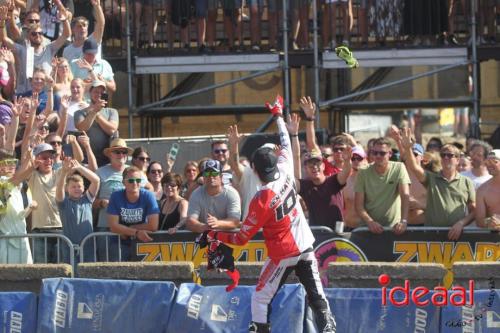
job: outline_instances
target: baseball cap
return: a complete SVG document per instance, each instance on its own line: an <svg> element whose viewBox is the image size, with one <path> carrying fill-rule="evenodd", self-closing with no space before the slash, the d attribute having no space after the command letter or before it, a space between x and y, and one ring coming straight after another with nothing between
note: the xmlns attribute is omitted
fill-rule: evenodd
<svg viewBox="0 0 500 333"><path fill-rule="evenodd" d="M98 50L98 45L96 41L92 38L87 38L84 43L82 47L82 52L85 53L97 54Z"/></svg>
<svg viewBox="0 0 500 333"><path fill-rule="evenodd" d="M496 149L492 150L488 155L488 158L493 158L499 160L500 160L500 149Z"/></svg>
<svg viewBox="0 0 500 333"><path fill-rule="evenodd" d="M206 161L205 161L203 165L203 171L201 172L209 171L222 172L222 170L221 163L217 160L210 159Z"/></svg>
<svg viewBox="0 0 500 333"><path fill-rule="evenodd" d="M412 148L413 152L418 154L422 156L423 156L424 152L424 150L423 146L417 143L415 143Z"/></svg>
<svg viewBox="0 0 500 333"><path fill-rule="evenodd" d="M279 171L277 167L278 158L274 152L273 149L265 147L266 148L260 148L255 151L252 157L252 164L254 169L258 174L262 180L268 183L277 180L279 177Z"/></svg>
<svg viewBox="0 0 500 333"><path fill-rule="evenodd" d="M304 156L304 163L308 162L312 160L317 160L322 161L323 159L323 157L320 151L314 149L310 152L307 152Z"/></svg>
<svg viewBox="0 0 500 333"><path fill-rule="evenodd" d="M44 152L49 151L53 153L55 153L55 151L53 147L50 144L46 143L42 143L34 147L33 152L33 154L35 157Z"/></svg>
<svg viewBox="0 0 500 333"><path fill-rule="evenodd" d="M361 146L357 145L353 147L352 148L352 152L353 156L355 154L363 158L366 158L367 156L364 150Z"/></svg>
<svg viewBox="0 0 500 333"><path fill-rule="evenodd" d="M102 86L102 87L106 88L106 86L105 82L104 82L100 80L94 80L91 85L91 89L93 88Z"/></svg>

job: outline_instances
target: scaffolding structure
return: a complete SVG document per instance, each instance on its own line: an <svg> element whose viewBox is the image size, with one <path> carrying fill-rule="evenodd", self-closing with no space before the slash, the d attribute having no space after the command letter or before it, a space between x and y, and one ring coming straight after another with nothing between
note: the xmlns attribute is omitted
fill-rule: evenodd
<svg viewBox="0 0 500 333"><path fill-rule="evenodd" d="M184 98L230 85L276 71L282 71L285 112L290 112L290 66L298 67L312 64L314 75L314 98L321 110L348 110L384 108L398 108L466 106L471 107L470 118L470 136L480 137L479 118L480 120L479 67L476 26L476 2L471 0L471 14L470 21L472 42L469 48L463 47L413 49L362 50L355 53L361 67L375 67L380 68L367 81L371 80L371 84L364 87L363 83L356 88L336 98L325 100L320 100L320 69L337 69L344 72L341 76L345 78L349 75L346 64L332 52L321 52L318 45L318 16L317 1L312 1L312 21L313 45L312 52L303 52L299 54L292 54L289 49L289 33L287 16L282 14L282 53L246 54L222 54L156 57L140 57L132 58L130 16L127 20L127 55L129 123L129 138L134 136L132 125L133 116L141 116L141 124L145 124L142 117L154 115L159 117L210 114L225 114L236 107L243 113L258 113L262 105L200 106L164 106L168 103L178 101ZM473 91L471 97L410 100L401 99L393 100L366 101L355 98L377 91L456 68L470 65L472 68ZM159 100L140 106L134 105L133 77L138 74L191 73L188 78L193 86L204 72L249 71L249 75L178 94L173 93ZM434 69L391 82L385 83L374 81L372 77L398 66L414 66L417 65L439 66ZM264 131L271 122L270 120L255 131ZM283 12L287 13L287 0L282 0ZM492 56L500 58L500 52L494 52ZM142 130L141 136L149 136ZM128 9L129 0L125 2ZM319 121L319 111L317 115Z"/></svg>

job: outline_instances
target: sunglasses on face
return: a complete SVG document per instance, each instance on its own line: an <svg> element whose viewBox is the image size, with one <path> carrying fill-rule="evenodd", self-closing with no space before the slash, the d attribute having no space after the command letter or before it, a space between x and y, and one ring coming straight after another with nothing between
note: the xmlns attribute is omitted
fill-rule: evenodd
<svg viewBox="0 0 500 333"><path fill-rule="evenodd" d="M35 37L36 36L40 36L44 34L40 31L34 32L36 31L32 32L31 33L30 32L31 36Z"/></svg>
<svg viewBox="0 0 500 333"><path fill-rule="evenodd" d="M358 161L359 162L363 160L363 158L359 156L353 156L351 159L352 162Z"/></svg>
<svg viewBox="0 0 500 333"><path fill-rule="evenodd" d="M371 152L373 156L379 156L383 157L389 153L386 151L380 151L372 150Z"/></svg>
<svg viewBox="0 0 500 333"><path fill-rule="evenodd" d="M157 170L150 170L150 173L153 174L160 174L164 172L160 169L155 169Z"/></svg>
<svg viewBox="0 0 500 333"><path fill-rule="evenodd" d="M137 159L143 162L148 161L146 162L150 162L151 158L147 157L137 157Z"/></svg>
<svg viewBox="0 0 500 333"><path fill-rule="evenodd" d="M135 183L140 184L142 180L141 178L128 178L127 181L129 184L133 184Z"/></svg>
<svg viewBox="0 0 500 333"><path fill-rule="evenodd" d="M225 154L227 151L227 149L214 149L214 154Z"/></svg>
<svg viewBox="0 0 500 333"><path fill-rule="evenodd" d="M31 24L35 23L39 23L41 21L38 19L28 19L27 22Z"/></svg>
<svg viewBox="0 0 500 333"><path fill-rule="evenodd" d="M113 150L112 152L117 155L128 155L128 151L126 150Z"/></svg>
<svg viewBox="0 0 500 333"><path fill-rule="evenodd" d="M204 177L218 177L220 174L220 172L214 171L205 171L203 174Z"/></svg>
<svg viewBox="0 0 500 333"><path fill-rule="evenodd" d="M48 143L53 146L58 145L62 145L62 141L52 141Z"/></svg>
<svg viewBox="0 0 500 333"><path fill-rule="evenodd" d="M440 153L440 157L443 159L450 159L454 157L456 157L458 156L452 153Z"/></svg>
<svg viewBox="0 0 500 333"><path fill-rule="evenodd" d="M337 153L342 152L347 148L343 147L335 147L331 150L333 150L333 152Z"/></svg>
<svg viewBox="0 0 500 333"><path fill-rule="evenodd" d="M41 126L40 129L41 130L49 130L49 126L47 125L43 125L45 126Z"/></svg>

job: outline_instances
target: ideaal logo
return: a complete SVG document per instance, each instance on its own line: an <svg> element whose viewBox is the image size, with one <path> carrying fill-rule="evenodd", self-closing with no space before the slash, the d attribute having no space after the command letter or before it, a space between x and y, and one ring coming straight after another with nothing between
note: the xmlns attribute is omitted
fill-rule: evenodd
<svg viewBox="0 0 500 333"><path fill-rule="evenodd" d="M408 306L411 298L411 300L414 304L420 307L426 306L430 304L437 306L447 306L449 302L453 306L463 306L467 305L472 306L474 303L474 280L469 280L468 290L462 287L453 287L450 291L443 287L434 287L431 299L424 299L430 292L429 288L422 286L418 286L412 289L410 287L410 280L404 280L404 287L398 286L389 289L386 287L391 281L390 276L386 274L381 274L378 279L379 282L382 287L382 305L387 306L387 300L396 307L401 307ZM397 300L396 294L398 292L404 296L402 300Z"/></svg>

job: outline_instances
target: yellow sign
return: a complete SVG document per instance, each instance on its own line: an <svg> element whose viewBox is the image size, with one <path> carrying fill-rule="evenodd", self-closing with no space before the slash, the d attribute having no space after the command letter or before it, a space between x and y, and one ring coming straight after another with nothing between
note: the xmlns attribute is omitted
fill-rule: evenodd
<svg viewBox="0 0 500 333"><path fill-rule="evenodd" d="M207 261L205 249L200 249L198 245L191 241L187 241L183 242L165 242L137 243L137 255L143 257L142 261L189 261L193 262L194 267L198 268L201 263ZM233 255L236 261L245 261L252 262L265 260L267 257L267 250L264 241L251 241L244 246L240 247L233 247L234 249Z"/></svg>
<svg viewBox="0 0 500 333"><path fill-rule="evenodd" d="M454 262L465 261L498 261L500 258L500 244L488 242L476 242L474 250L472 249L470 243L466 242L428 242L424 241L420 242L400 242L396 241L394 244L394 253L401 254L396 261L403 262L438 263L443 264L448 271L443 280L444 287L450 288L453 280L453 274L451 270Z"/></svg>

